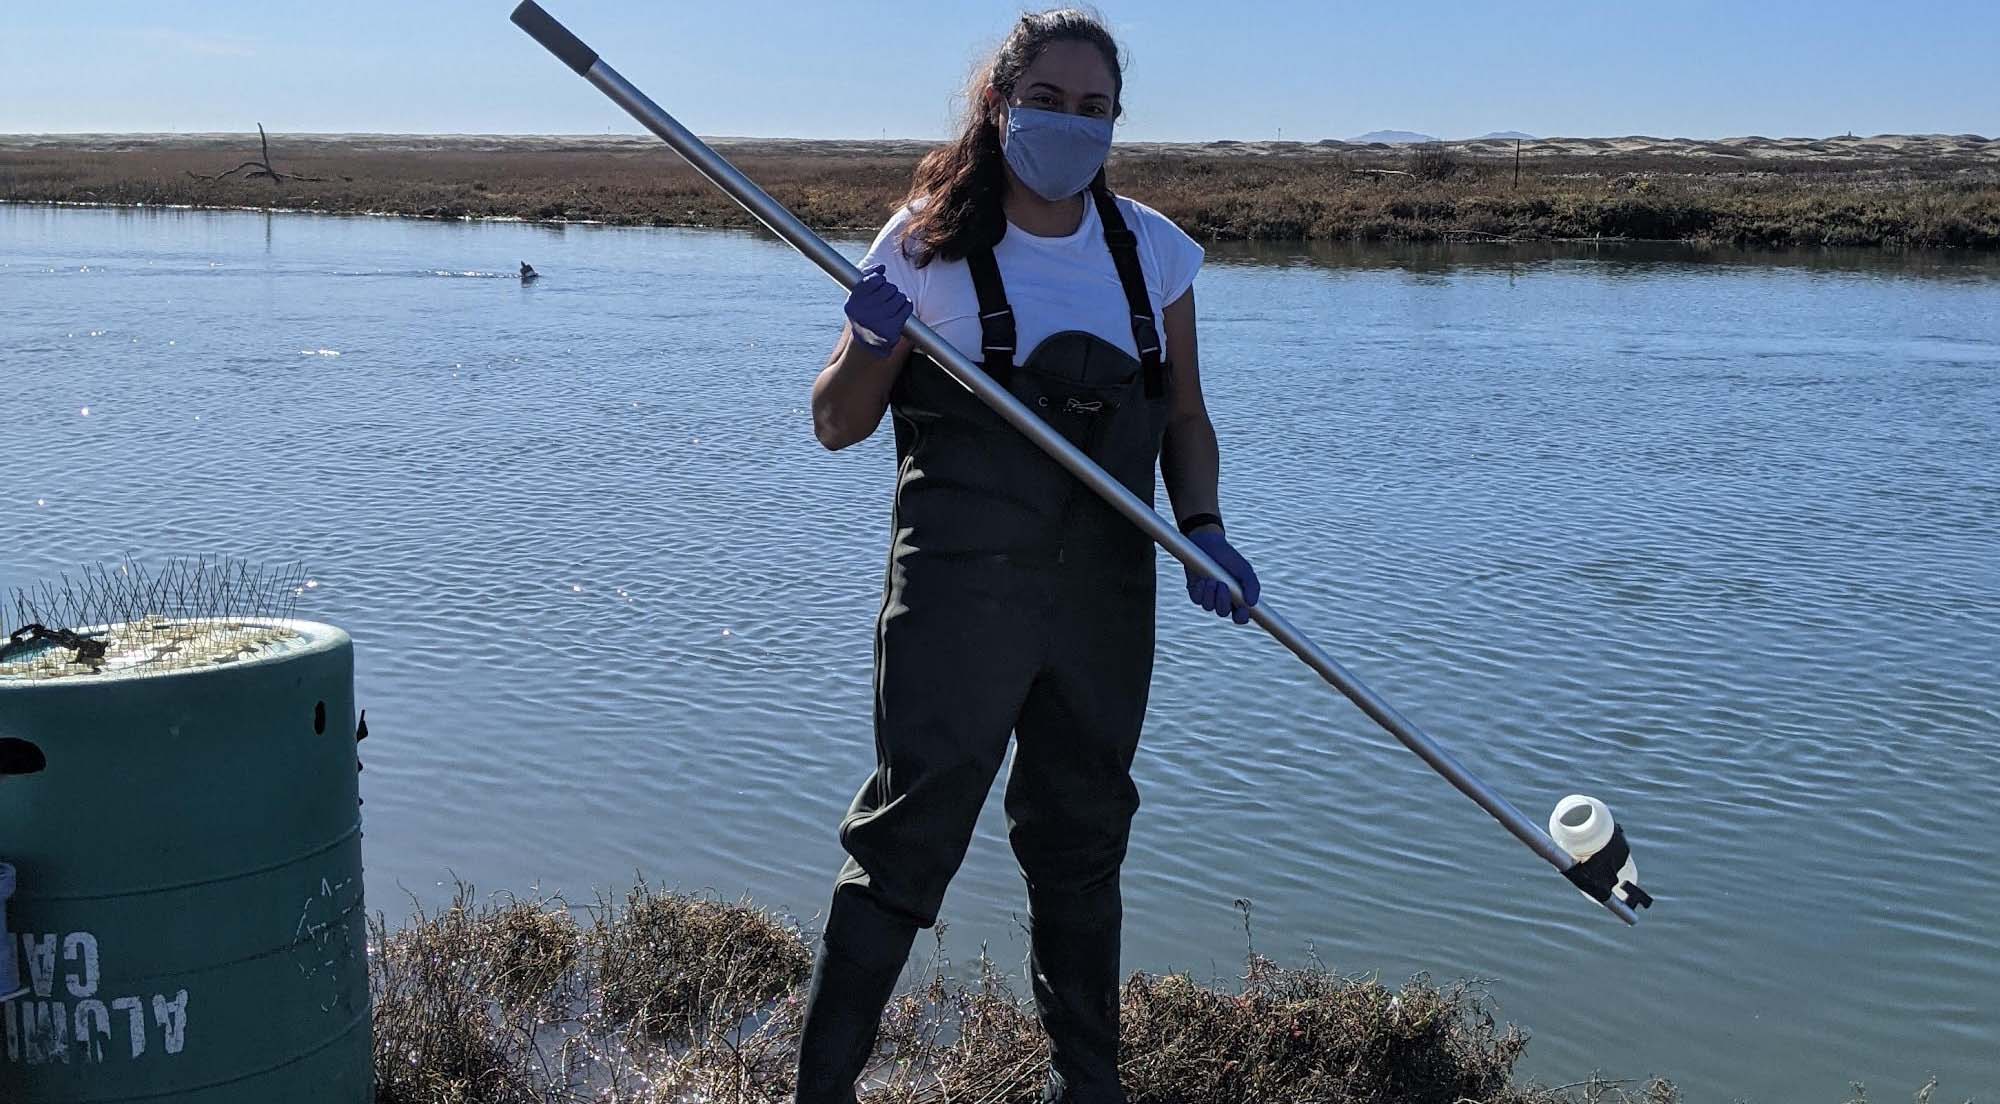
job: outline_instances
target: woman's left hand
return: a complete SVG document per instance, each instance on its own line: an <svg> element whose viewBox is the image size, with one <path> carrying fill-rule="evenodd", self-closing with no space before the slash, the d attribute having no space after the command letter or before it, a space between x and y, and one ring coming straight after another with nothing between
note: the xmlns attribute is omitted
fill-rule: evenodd
<svg viewBox="0 0 2000 1104"><path fill-rule="evenodd" d="M1220 616L1231 616L1237 625L1249 623L1249 608L1259 600L1260 586L1255 573L1245 558L1232 547L1219 527L1197 529L1189 539L1205 552L1236 580L1244 598L1242 603L1235 602L1228 587L1221 581L1198 572L1193 567L1185 567L1189 597L1195 604Z"/></svg>

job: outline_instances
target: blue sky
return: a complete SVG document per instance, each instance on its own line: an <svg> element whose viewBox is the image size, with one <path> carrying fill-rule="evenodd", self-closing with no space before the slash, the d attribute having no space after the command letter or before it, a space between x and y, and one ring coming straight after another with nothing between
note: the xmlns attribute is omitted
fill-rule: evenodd
<svg viewBox="0 0 2000 1104"><path fill-rule="evenodd" d="M1544 135L1821 136L1846 132L2000 132L2000 80L1995 79L2000 2L1893 2L1848 0L1624 3L1245 3L1108 0L1099 5L1132 54L1123 137L1130 140L1319 139L1394 127L1458 138L1508 128ZM228 0L180 3L7 0L0 4L0 132L249 130L259 120L275 131L598 133L636 128L506 21L512 0L351 0L338 4ZM657 100L699 133L781 137L940 137L951 122L951 101L980 51L996 43L1022 5L981 0L690 3L629 0L547 0L547 6Z"/></svg>

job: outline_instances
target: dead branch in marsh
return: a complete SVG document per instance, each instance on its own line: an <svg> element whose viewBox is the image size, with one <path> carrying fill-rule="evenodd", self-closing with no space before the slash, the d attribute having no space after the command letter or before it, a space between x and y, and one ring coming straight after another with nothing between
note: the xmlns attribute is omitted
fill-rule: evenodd
<svg viewBox="0 0 2000 1104"><path fill-rule="evenodd" d="M263 155L261 160L246 161L234 168L211 176L205 176L188 170L186 174L196 179L216 181L230 178L238 173L250 170L240 179L247 180L262 178L270 179L275 187L288 180L310 182L324 182L324 178L281 172L271 165L268 139L260 122L258 127Z"/></svg>

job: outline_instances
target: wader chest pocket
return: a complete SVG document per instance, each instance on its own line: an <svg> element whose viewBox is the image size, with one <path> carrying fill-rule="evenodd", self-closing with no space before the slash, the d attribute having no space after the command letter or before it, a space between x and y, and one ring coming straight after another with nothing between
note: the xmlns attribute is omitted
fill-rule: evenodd
<svg viewBox="0 0 2000 1104"><path fill-rule="evenodd" d="M1016 370L1011 391L1069 441L1088 453L1092 452L1103 436L1105 424L1112 420L1122 408L1125 395L1132 387L1131 382L1110 386L1092 386L1080 385L1021 368Z"/></svg>

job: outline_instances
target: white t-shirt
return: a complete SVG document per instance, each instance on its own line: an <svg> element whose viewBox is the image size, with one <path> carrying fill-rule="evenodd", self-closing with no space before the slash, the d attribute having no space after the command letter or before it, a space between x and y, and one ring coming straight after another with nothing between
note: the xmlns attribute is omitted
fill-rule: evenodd
<svg viewBox="0 0 2000 1104"><path fill-rule="evenodd" d="M1016 364L1024 363L1042 339L1069 329L1090 333L1137 357L1128 304L1103 233L1095 202L1086 194L1082 223L1074 233L1061 237L1038 237L1011 225L993 251L1017 325ZM885 265L885 277L913 301L915 314L976 364L984 358L977 297L966 262L936 258L921 270L899 247L912 212L906 207L890 218L859 266ZM1120 196L1117 201L1128 227L1136 233L1141 266L1166 358L1171 358L1161 311L1189 290L1202 263L1203 248L1160 213L1143 204Z"/></svg>

